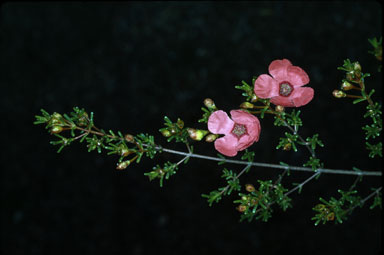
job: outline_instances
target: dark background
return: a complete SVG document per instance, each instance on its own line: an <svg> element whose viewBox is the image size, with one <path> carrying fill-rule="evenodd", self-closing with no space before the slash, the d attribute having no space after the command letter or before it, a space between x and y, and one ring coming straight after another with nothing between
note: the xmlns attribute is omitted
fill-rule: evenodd
<svg viewBox="0 0 384 255"><path fill-rule="evenodd" d="M206 128L198 120L201 116L202 101L207 97L213 98L218 107L226 111L238 108L244 97L233 87L243 80L251 82L252 76L267 73L271 60L286 58L304 69L311 79L310 85L315 91L315 97L309 104L301 108L304 125L299 132L305 137L318 132L326 147L318 149L318 154L327 168L381 170L381 161L368 159L361 125L369 121L363 118L365 104L352 105L351 100L334 99L330 93L339 87L344 72L337 70L346 58L360 61L364 72L371 73L366 85L377 90L375 99L381 102L381 73L377 72L378 61L366 52L372 48L366 39L381 36L382 20L381 6L376 2L202 2L42 3L6 3L1 6L0 76L1 92L2 163L1 248L4 254L152 254L163 252L170 254L291 254L377 254L381 249L381 211L358 207L345 223L314 226L312 208L320 197L338 196L337 189L348 189L356 178L350 176L324 175L304 187L302 194L292 193L293 207L284 213L276 207L270 222L239 223L239 215L232 202L237 196L227 197L210 208L201 195L224 185L220 177L222 168L213 162L193 159L160 188L157 181L150 182L143 174L155 165L170 160L176 163L181 157L166 154L158 155L154 160L146 159L122 171L115 170L116 157L87 152L84 144L74 144L57 155L56 148L49 144L51 137L42 126L33 125L34 117L43 108L49 112L69 113L76 105L94 112L98 127L136 134L142 132L154 134L158 143L168 148L185 149L175 144L167 144L157 130L162 127L164 114L174 120L180 116L188 126ZM282 161L295 165L302 165L310 156L304 147L297 153L274 150L279 138L286 130L273 126L273 119L268 115L261 123L262 128L260 140L250 148L256 152L256 161L271 163ZM242 183L257 183L257 179L276 178L281 170L254 168L249 174L241 179ZM369 194L370 188L382 185L379 177L367 177L357 186L363 197ZM305 180L311 173L294 172L282 182L290 189L293 183ZM214 156L213 144L195 144L196 152ZM235 171L241 170L241 166L227 165Z"/></svg>

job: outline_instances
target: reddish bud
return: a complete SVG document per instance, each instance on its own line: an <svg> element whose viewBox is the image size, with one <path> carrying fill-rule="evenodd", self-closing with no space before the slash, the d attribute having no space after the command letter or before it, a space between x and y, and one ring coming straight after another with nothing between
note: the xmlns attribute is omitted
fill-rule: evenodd
<svg viewBox="0 0 384 255"><path fill-rule="evenodd" d="M251 184L247 184L246 183L245 188L248 192L252 192L255 191L255 187Z"/></svg>

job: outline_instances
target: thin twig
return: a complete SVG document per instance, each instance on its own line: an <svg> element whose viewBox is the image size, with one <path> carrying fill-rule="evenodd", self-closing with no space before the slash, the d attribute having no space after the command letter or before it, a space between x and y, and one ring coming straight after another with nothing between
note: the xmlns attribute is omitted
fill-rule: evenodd
<svg viewBox="0 0 384 255"><path fill-rule="evenodd" d="M173 154L187 156L185 155L190 155L191 158L197 158L215 161L221 161L227 163L245 165L251 164L253 166L271 168L284 169L288 169L294 171L300 171L311 172L315 171L311 168L294 166L286 166L282 165L265 163L257 162L253 162L251 163L247 161L235 160L219 158L220 157L214 157L203 155L192 153L192 154L180 151L164 148L159 146L155 149ZM374 176L382 176L382 172L376 171L359 171L359 172L352 170L330 169L320 168L316 170L319 173L338 174L351 175Z"/></svg>

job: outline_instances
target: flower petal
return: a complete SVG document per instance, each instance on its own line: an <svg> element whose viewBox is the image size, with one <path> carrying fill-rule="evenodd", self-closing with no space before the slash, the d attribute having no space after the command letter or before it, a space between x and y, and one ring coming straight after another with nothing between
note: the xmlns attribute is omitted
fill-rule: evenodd
<svg viewBox="0 0 384 255"><path fill-rule="evenodd" d="M293 107L295 106L293 102L291 97L287 97L277 96L278 97L274 97L270 99L270 102L276 105L280 105L286 107ZM291 96L293 94L292 92Z"/></svg>
<svg viewBox="0 0 384 255"><path fill-rule="evenodd" d="M220 152L222 154L231 157L237 155L237 149L238 139L233 135L230 134L216 140L214 144L216 150Z"/></svg>
<svg viewBox="0 0 384 255"><path fill-rule="evenodd" d="M276 105L280 105L286 107L299 107L307 104L312 100L314 95L314 91L312 88L308 87L297 87L299 88L295 88L291 95L288 97L276 96L278 97L271 98L270 102Z"/></svg>
<svg viewBox="0 0 384 255"><path fill-rule="evenodd" d="M294 87L299 87L309 83L310 80L307 74L304 70L297 66L289 66L287 69L287 76L288 80L287 81L291 83Z"/></svg>
<svg viewBox="0 0 384 255"><path fill-rule="evenodd" d="M279 94L279 85L277 81L270 76L266 74L261 74L256 80L254 86L254 91L257 96L261 98L269 98L280 95Z"/></svg>
<svg viewBox="0 0 384 255"><path fill-rule="evenodd" d="M285 81L287 77L287 68L293 65L291 63L290 61L286 59L282 59L282 60L273 60L269 66L269 72L273 77L274 78L280 82L283 81Z"/></svg>
<svg viewBox="0 0 384 255"><path fill-rule="evenodd" d="M234 124L234 123L229 117L226 112L222 111L223 110L220 110L213 112L210 116L208 120L208 129L211 133L218 134L227 134L231 132L233 128Z"/></svg>
<svg viewBox="0 0 384 255"><path fill-rule="evenodd" d="M294 92L293 99L292 99L295 106L295 107L299 107L307 104L313 99L314 95L314 91L312 88L308 87L303 87L299 88L296 88Z"/></svg>
<svg viewBox="0 0 384 255"><path fill-rule="evenodd" d="M258 121L258 118L255 116L245 111L241 110L231 110L230 112L232 120L237 123L240 124L246 125L250 122L253 122Z"/></svg>
<svg viewBox="0 0 384 255"><path fill-rule="evenodd" d="M247 148L252 145L255 141L253 140L251 136L247 135L245 135L241 137L238 142L237 146L237 150L240 151L241 151Z"/></svg>
<svg viewBox="0 0 384 255"><path fill-rule="evenodd" d="M254 142L258 141L261 128L259 119L255 116L242 110L233 110L230 112L233 120L237 123L245 125L247 129L248 134L241 137L238 142L238 147L237 145L238 150L243 150L248 147L252 145Z"/></svg>

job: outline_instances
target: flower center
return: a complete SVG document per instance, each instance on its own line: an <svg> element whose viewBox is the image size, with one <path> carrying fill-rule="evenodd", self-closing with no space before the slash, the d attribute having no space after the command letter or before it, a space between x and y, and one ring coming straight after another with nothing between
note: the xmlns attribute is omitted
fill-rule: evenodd
<svg viewBox="0 0 384 255"><path fill-rule="evenodd" d="M245 134L247 133L247 131L246 126L241 124L235 123L233 128L231 132L233 134L237 136L237 138L239 138Z"/></svg>
<svg viewBox="0 0 384 255"><path fill-rule="evenodd" d="M288 97L292 92L293 90L293 86L291 85L287 82L282 82L281 84L280 82L279 92L280 96Z"/></svg>

